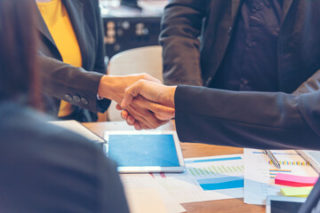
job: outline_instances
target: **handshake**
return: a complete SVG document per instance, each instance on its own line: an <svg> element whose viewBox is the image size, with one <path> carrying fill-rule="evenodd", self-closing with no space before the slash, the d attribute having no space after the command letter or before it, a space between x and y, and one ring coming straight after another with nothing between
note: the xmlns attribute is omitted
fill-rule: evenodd
<svg viewBox="0 0 320 213"><path fill-rule="evenodd" d="M118 102L117 109L121 111L122 118L126 120L129 125L133 125L137 130L146 129L154 129L166 123L175 116L175 109L174 98L176 86L165 86L158 80L147 74L135 74L137 75L119 76L106 76L102 77L98 90L98 95Z"/></svg>

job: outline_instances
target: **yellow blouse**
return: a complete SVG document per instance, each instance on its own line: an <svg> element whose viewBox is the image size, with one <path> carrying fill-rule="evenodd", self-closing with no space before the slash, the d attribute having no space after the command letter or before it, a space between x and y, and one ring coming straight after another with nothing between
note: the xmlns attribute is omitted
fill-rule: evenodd
<svg viewBox="0 0 320 213"><path fill-rule="evenodd" d="M62 57L63 62L77 67L82 67L82 60L80 48L78 43L77 38L75 33L67 11L65 7L60 0L52 0L48 2L37 2L38 7L43 18L54 41ZM72 114L72 105L69 103L62 100L60 104L60 109L58 115L59 117L63 117Z"/></svg>

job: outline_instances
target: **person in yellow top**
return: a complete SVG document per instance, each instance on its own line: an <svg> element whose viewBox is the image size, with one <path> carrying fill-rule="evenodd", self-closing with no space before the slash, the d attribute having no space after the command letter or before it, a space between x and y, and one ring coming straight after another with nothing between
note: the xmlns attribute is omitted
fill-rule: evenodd
<svg viewBox="0 0 320 213"><path fill-rule="evenodd" d="M65 7L60 0L48 0L46 1L38 1L37 5L42 16L55 43L61 55L63 62L71 65L77 67L82 67L82 58L80 48L68 13ZM61 101L60 105L60 109L58 113L58 117L62 118L67 117L71 115L73 111L71 104L65 101Z"/></svg>
<svg viewBox="0 0 320 213"><path fill-rule="evenodd" d="M140 74L124 76L111 76L105 75L106 69L104 58L104 39L102 25L98 0L35 0L33 5L37 8L38 22L38 30L40 37L39 59L41 67L41 74L43 82L44 106L44 111L49 114L55 116L65 119L74 119L80 121L94 121L96 118L95 112L104 112L108 107L111 100L121 103L125 89L130 85L140 79L145 79L154 81L158 81L147 74ZM145 109L141 99L141 105L131 109L131 114L136 116L136 118L144 128L154 128L164 122L155 118L154 114Z"/></svg>

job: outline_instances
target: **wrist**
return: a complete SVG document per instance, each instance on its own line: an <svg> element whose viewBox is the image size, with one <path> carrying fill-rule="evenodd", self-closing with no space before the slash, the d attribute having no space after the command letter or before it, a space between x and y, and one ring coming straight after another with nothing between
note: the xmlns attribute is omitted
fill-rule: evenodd
<svg viewBox="0 0 320 213"><path fill-rule="evenodd" d="M101 78L98 89L98 96L112 100L116 101L117 102L121 101L120 94L121 90L120 92L118 88L119 86L119 80L114 76L108 76L106 75Z"/></svg>
<svg viewBox="0 0 320 213"><path fill-rule="evenodd" d="M175 108L175 93L177 86L168 86L168 89L167 94L169 94L165 97L168 99L164 101L169 104L168 105L168 106L174 108Z"/></svg>

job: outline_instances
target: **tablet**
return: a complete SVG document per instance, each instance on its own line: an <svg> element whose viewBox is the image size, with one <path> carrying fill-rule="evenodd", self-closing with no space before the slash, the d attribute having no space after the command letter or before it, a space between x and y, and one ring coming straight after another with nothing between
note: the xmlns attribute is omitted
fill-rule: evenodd
<svg viewBox="0 0 320 213"><path fill-rule="evenodd" d="M118 171L121 173L137 173L160 172L184 172L184 162L178 138L174 131L106 131L104 137L106 144L105 148L108 156L118 164Z"/></svg>
<svg viewBox="0 0 320 213"><path fill-rule="evenodd" d="M293 213L297 213L302 205L306 200L306 198L294 197L274 196L268 196L266 202L266 213L289 213L287 212Z"/></svg>

